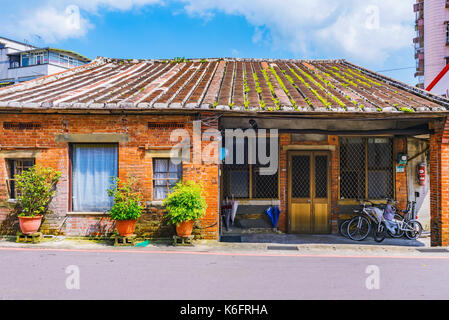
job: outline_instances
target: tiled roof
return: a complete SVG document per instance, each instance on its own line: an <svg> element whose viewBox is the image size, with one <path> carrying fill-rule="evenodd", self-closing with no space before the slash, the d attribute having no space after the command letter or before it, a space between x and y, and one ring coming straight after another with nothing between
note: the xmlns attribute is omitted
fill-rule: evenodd
<svg viewBox="0 0 449 320"><path fill-rule="evenodd" d="M54 75L0 89L0 108L69 109L128 109L132 110L163 109L209 109L248 112L356 112L364 113L395 112L444 112L449 110L449 100L445 99L422 90L385 77L342 60L272 60L226 59L185 60L181 59L171 61L153 60L123 60L99 58L92 63Z"/></svg>

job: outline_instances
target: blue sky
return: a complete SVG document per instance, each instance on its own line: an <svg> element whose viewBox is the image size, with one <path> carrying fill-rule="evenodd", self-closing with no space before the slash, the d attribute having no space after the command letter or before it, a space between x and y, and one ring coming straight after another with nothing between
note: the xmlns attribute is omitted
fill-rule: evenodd
<svg viewBox="0 0 449 320"><path fill-rule="evenodd" d="M1 35L20 40L26 39L35 45L58 47L76 51L91 58L98 56L121 58L160 58L187 57L192 58L215 57L282 58L342 58L375 71L403 68L407 69L383 73L388 76L415 85L413 49L414 23L413 0L339 0L230 0L224 1L212 0L23 0L15 4L3 5L4 10L0 14L3 24Z"/></svg>

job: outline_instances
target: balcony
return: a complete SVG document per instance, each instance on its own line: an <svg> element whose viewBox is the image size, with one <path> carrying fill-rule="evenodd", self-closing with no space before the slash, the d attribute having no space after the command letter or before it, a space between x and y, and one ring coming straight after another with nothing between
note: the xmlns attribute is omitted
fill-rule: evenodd
<svg viewBox="0 0 449 320"><path fill-rule="evenodd" d="M419 2L415 4L414 5L414 12L416 12L423 11L424 9L424 2L422 1L423 2ZM447 5L447 4L449 1L446 1L446 7Z"/></svg>

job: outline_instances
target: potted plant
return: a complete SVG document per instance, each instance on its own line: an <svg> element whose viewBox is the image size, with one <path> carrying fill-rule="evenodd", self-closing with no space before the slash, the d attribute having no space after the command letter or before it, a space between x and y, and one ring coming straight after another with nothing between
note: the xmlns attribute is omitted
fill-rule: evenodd
<svg viewBox="0 0 449 320"><path fill-rule="evenodd" d="M111 219L115 220L118 233L123 237L128 237L133 235L136 227L137 220L141 215L144 208L141 204L142 200L142 194L136 191L136 178L129 176L127 182L122 182L119 178L115 178L114 182L108 192L109 196L113 197L114 202L110 212Z"/></svg>
<svg viewBox="0 0 449 320"><path fill-rule="evenodd" d="M185 182L187 183L180 182L173 187L173 192L164 200L163 204L167 210L168 214L167 216L170 222L176 225L176 231L178 236L183 237L188 237L192 234L194 222L204 216L207 206L205 199L203 196L203 189L201 185L191 181Z"/></svg>
<svg viewBox="0 0 449 320"><path fill-rule="evenodd" d="M23 234L32 234L38 231L42 222L43 215L45 215L48 211L48 207L55 193L55 187L59 180L61 175L61 173L51 168L42 167L38 165L33 167L28 170L24 171L20 175L16 175L17 202L15 206L15 211L18 213L20 228Z"/></svg>

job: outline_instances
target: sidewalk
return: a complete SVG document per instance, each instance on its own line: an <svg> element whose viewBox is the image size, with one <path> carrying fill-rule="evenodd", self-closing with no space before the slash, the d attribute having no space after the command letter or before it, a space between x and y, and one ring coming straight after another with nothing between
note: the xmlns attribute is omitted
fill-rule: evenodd
<svg viewBox="0 0 449 320"><path fill-rule="evenodd" d="M264 255L327 255L350 256L426 256L430 255L449 256L449 250L442 248L430 248L430 237L425 237L414 241L405 239L392 239L388 238L380 244L369 238L361 242L355 242L337 235L293 235L281 234L263 235L253 234L244 236L241 242L224 242L201 240L195 241L195 246L175 246L167 242L156 242L150 241L149 245L142 247L114 247L111 241L86 240L63 238L44 239L40 244L31 244L15 243L13 239L0 238L0 249L29 248L39 249L68 250L85 251L89 250L96 251L139 251L168 253L175 252L208 253Z"/></svg>

